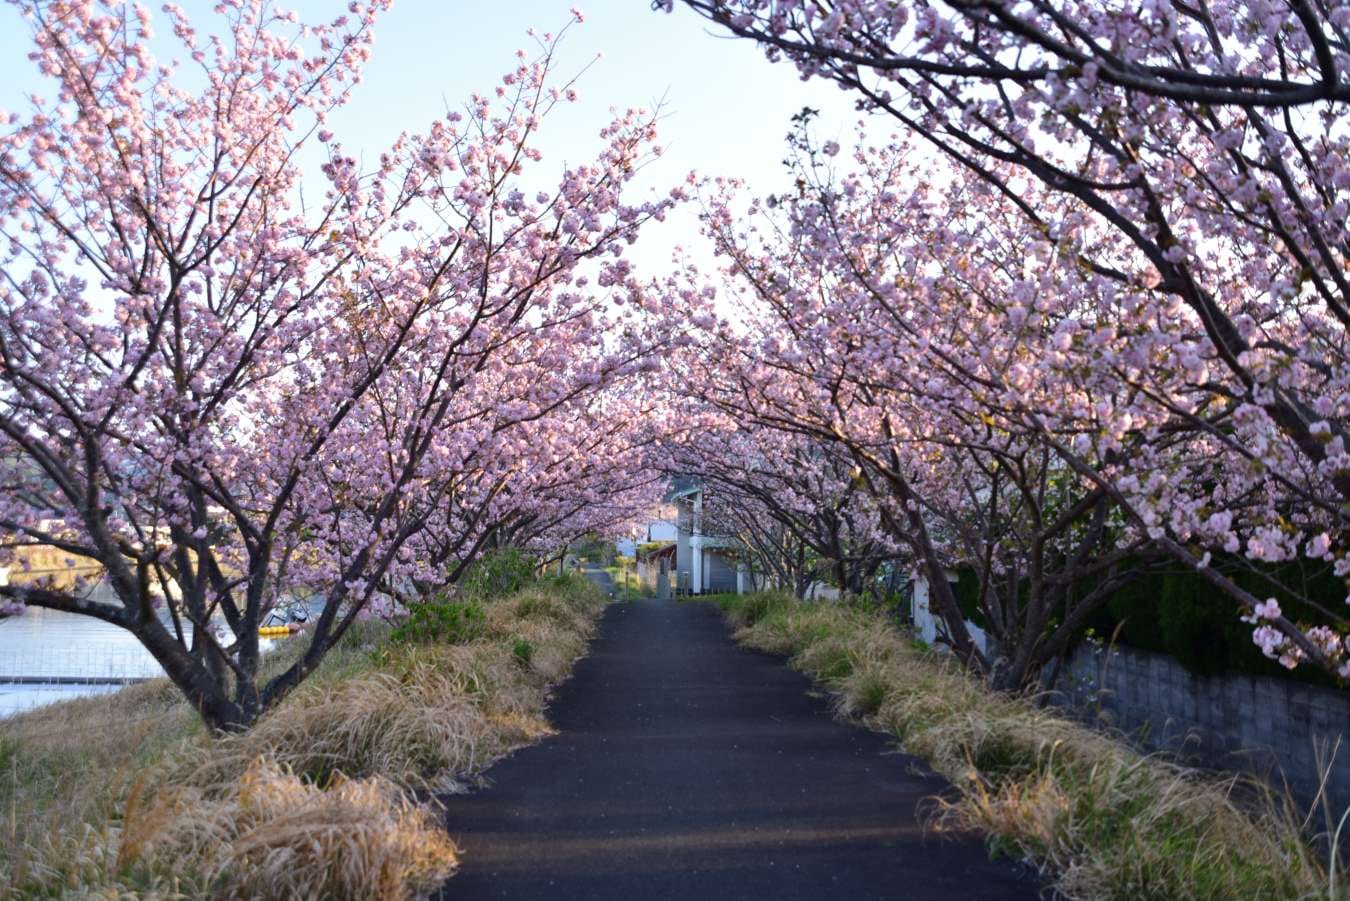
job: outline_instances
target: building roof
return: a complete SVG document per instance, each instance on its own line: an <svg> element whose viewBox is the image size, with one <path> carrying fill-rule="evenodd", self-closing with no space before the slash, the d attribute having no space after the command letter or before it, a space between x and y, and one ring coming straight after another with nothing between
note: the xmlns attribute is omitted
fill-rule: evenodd
<svg viewBox="0 0 1350 901"><path fill-rule="evenodd" d="M671 542L658 547L648 547L644 550L642 545L637 548L637 556L642 559L647 560L653 560L668 556L674 557L676 550L676 543Z"/></svg>

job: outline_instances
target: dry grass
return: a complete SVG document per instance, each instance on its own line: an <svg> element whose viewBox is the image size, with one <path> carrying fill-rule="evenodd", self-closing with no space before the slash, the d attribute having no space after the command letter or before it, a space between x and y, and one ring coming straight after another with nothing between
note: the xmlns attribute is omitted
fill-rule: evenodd
<svg viewBox="0 0 1350 901"><path fill-rule="evenodd" d="M1221 781L1137 752L1128 745L1021 699L994 694L945 659L915 647L900 631L873 614L836 605L804 604L778 595L724 603L743 643L792 656L792 664L823 682L835 695L836 710L896 736L905 750L925 759L953 782L954 792L938 804L937 827L986 831L993 851L1026 858L1040 867L1063 897L1087 901L1157 899L1228 901L1343 898L1291 804L1266 787L1232 779Z"/></svg>
<svg viewBox="0 0 1350 901"><path fill-rule="evenodd" d="M0 752L0 897L178 898L208 896L274 898L408 898L439 886L455 867L455 851L434 808L411 801L413 791L451 789L512 749L549 733L543 710L548 691L584 650L604 599L586 585L564 583L537 586L510 597L486 600L483 634L464 645L391 645L384 625L370 623L354 631L303 686L245 735L208 738L195 715L167 682L148 683L111 695L58 704L4 721ZM298 647L275 654L267 666L279 668Z"/></svg>
<svg viewBox="0 0 1350 901"><path fill-rule="evenodd" d="M185 784L156 795L145 807L127 811L118 849L117 872L143 871L143 883L165 882L163 873L186 873L194 893L225 897L295 899L324 898L376 898L400 901L435 889L455 870L456 850L432 808L414 804L397 784L378 776L355 781L337 775L322 788L269 761L258 760L222 792Z"/></svg>
<svg viewBox="0 0 1350 901"><path fill-rule="evenodd" d="M106 858L107 825L117 814L120 801L147 770L203 732L198 717L167 680L156 680L109 694L58 703L4 720L0 727L0 897L21 896L55 874L51 861L80 870L90 858Z"/></svg>

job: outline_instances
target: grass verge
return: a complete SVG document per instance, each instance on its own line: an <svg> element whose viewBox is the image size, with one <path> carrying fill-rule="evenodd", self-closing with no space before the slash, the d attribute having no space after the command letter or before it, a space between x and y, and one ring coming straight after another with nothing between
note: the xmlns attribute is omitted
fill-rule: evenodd
<svg viewBox="0 0 1350 901"><path fill-rule="evenodd" d="M643 590L636 569L629 558L620 558L620 563L604 567L605 572L609 575L614 587L614 596L617 600L626 601L640 600L652 594Z"/></svg>
<svg viewBox="0 0 1350 901"><path fill-rule="evenodd" d="M4 720L0 747L0 897L181 899L203 897L408 899L431 892L455 871L457 853L435 807L416 799L430 791L455 790L507 752L550 733L543 709L550 686L564 678L585 647L605 598L581 577L548 580L507 596L474 601L482 617L457 641L400 639L384 623L361 623L325 660L321 669L248 733L211 739L168 681L145 683L117 693L58 704ZM268 666L281 668L299 647L269 654Z"/></svg>
<svg viewBox="0 0 1350 901"><path fill-rule="evenodd" d="M838 712L896 736L904 750L926 760L953 783L954 791L938 801L935 823L940 828L976 829L988 834L992 852L1028 859L1037 865L1063 897L1086 901L1304 899L1345 898L1345 891L1305 830L1293 804L1267 788L1235 778L1220 780L1135 751L1127 744L1035 706L1030 700L994 694L947 659L923 649L877 614L837 604L804 603L779 593L718 597L716 601L737 627L737 639L750 647L790 655L792 664L830 689Z"/></svg>

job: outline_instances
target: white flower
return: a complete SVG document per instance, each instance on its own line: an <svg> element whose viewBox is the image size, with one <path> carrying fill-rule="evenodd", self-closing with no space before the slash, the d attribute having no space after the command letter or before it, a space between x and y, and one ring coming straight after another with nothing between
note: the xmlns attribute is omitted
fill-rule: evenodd
<svg viewBox="0 0 1350 901"><path fill-rule="evenodd" d="M1281 608L1277 601L1273 598L1269 598L1265 601L1257 604L1253 610L1254 616L1258 619L1275 619L1281 617Z"/></svg>

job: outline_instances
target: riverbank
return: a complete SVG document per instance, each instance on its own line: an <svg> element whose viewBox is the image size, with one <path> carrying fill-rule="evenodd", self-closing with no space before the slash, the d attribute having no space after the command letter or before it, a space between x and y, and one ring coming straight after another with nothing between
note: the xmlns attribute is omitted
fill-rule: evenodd
<svg viewBox="0 0 1350 901"><path fill-rule="evenodd" d="M1137 752L1129 746L1019 698L993 694L946 659L924 649L878 614L838 604L806 603L775 593L718 598L743 645L790 656L790 663L831 691L838 713L893 736L904 751L923 758L954 783L954 791L939 800L934 825L980 830L988 834L991 851L1033 861L1064 897L1086 901L1136 901L1141 898L1165 898L1171 901L1219 901L1340 899L1344 892L1292 805L1261 786L1232 779L1222 781Z"/></svg>
<svg viewBox="0 0 1350 901"><path fill-rule="evenodd" d="M367 623L353 630L316 673L277 709L244 736L208 738L197 716L164 679L146 682L103 697L76 699L10 718L0 739L0 897L56 896L72 886L87 894L171 899L209 896L410 898L431 891L456 869L457 853L434 806L417 800L436 791L453 791L501 756L550 732L543 708L549 691L583 652L605 598L580 577L541 583L509 596L478 599L472 627L450 636ZM280 668L299 650L299 639L272 655L265 665Z"/></svg>

